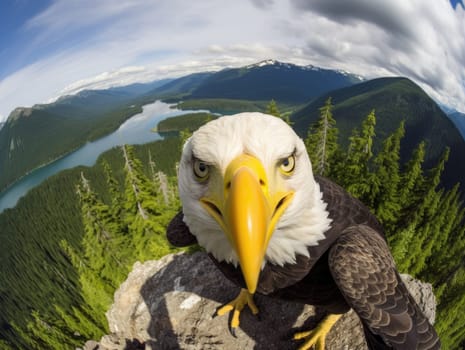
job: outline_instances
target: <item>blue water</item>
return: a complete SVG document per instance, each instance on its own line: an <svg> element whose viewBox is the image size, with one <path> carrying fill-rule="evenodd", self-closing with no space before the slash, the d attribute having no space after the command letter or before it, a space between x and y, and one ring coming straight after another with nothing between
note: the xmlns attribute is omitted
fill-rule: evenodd
<svg viewBox="0 0 465 350"><path fill-rule="evenodd" d="M170 105L159 101L143 106L143 112L132 117L124 123L113 133L95 141L86 144L77 150L49 164L35 170L24 177L12 186L0 194L0 213L7 208L11 208L15 206L18 200L34 187L38 185L50 176L55 174L60 171L81 165L90 166L94 165L99 155L105 151L117 146L125 144L141 144L158 140L163 138L159 134L151 131L161 120L174 116L194 112L189 110L170 109Z"/></svg>

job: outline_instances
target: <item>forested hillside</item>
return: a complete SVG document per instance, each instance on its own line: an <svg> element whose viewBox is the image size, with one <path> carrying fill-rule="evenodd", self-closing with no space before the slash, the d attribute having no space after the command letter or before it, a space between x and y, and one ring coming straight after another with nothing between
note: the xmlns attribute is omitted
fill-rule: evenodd
<svg viewBox="0 0 465 350"><path fill-rule="evenodd" d="M104 308L109 306L115 289L137 260L153 259L172 251L164 239L164 227L178 209L177 199L172 197L176 158L171 155L181 150L178 139L172 138L147 145L114 149L104 154L93 168L81 167L66 171L50 178L22 198L14 209L8 209L0 215L1 260L0 265L1 292L0 305L1 338L0 348L37 349L71 349L88 339L96 337L105 330ZM104 251L97 249L97 243L106 244ZM134 186L140 191L135 198ZM144 218L138 218L143 212Z"/></svg>
<svg viewBox="0 0 465 350"><path fill-rule="evenodd" d="M426 149L424 141L420 141L405 162L401 161L401 145L405 137L405 124L402 120L394 132L382 140L382 146L377 152L374 148L374 141L377 137L377 118L374 110L370 111L362 122L361 127L352 130L347 147L341 147L331 99L329 97L324 106L319 109L320 116L307 135L306 144L316 174L330 177L367 205L383 224L387 238L399 270L422 280L432 283L437 300L436 328L440 336L444 349L462 349L465 344L465 320L463 316L465 309L465 208L461 200L458 183L451 190L445 190L439 181L450 153L448 148L442 149L442 154L438 162L431 168L425 168Z"/></svg>
<svg viewBox="0 0 465 350"><path fill-rule="evenodd" d="M142 111L142 105L148 102L140 99L134 93L121 90L107 90L103 91L84 91L75 96L65 97L52 104L46 105L38 105L31 108L19 108L12 112L4 126L0 131L0 191L10 184L30 171L70 152L89 141L97 139L115 130L128 118Z"/></svg>
<svg viewBox="0 0 465 350"><path fill-rule="evenodd" d="M304 136L309 126L317 120L319 115L319 109L330 96L334 107L334 117L337 123L340 134L340 141L343 146L347 146L354 125L360 125L364 117L374 109L377 117L376 137L374 141L374 150L379 151L382 147L382 140L394 132L400 123L404 121L405 135L402 141L402 145L400 157L403 163L410 158L412 153L420 142L425 141L425 166L431 167L437 164L445 147L450 149L449 160L446 165L442 180L450 189L458 182L465 186L465 173L462 168L465 163L465 142L457 129L441 109L423 90L407 78L380 78L361 83L350 87L333 91L318 98L291 116L295 128L300 135ZM465 192L464 186L461 191Z"/></svg>
<svg viewBox="0 0 465 350"><path fill-rule="evenodd" d="M208 113L200 112L202 113L195 113L173 117L168 118L159 122L157 126L157 131L160 133L175 132L179 132L187 128L191 132L197 129L202 125L209 121L214 119L219 116Z"/></svg>
<svg viewBox="0 0 465 350"><path fill-rule="evenodd" d="M80 167L57 175L32 191L13 209L6 210L0 217L2 247L1 252L0 276L2 281L0 302L2 323L0 348L71 349L92 338L97 339L106 329L104 313L112 301L113 293L136 260L154 259L173 250L168 247L164 234L165 226L179 208L175 184L175 164L180 155L181 142L177 136L163 141L137 147L126 146L107 152L93 168ZM465 274L464 260L465 243L464 210L457 187L447 191L440 186L440 179L448 154L448 149L442 149L440 159L431 167L425 167L426 147L420 140L405 161L400 158L402 143L405 138L405 124L400 122L393 132L380 140L381 147L374 149L375 140L379 139L377 114L374 110L361 117L361 122L345 142L339 134L335 106L328 100L319 107L317 122L304 136L316 173L331 177L369 205L385 226L388 239L400 270L432 283L438 299L437 327L445 349L460 349L465 340ZM275 103L269 103L268 112L277 115L281 114ZM185 130L175 119L178 130Z"/></svg>

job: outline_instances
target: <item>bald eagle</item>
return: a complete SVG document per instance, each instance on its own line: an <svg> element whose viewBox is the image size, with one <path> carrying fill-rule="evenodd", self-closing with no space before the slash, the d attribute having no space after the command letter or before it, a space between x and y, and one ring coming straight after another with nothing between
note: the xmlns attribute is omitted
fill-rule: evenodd
<svg viewBox="0 0 465 350"><path fill-rule="evenodd" d="M233 331L239 326L240 311L247 305L255 315L259 311L252 298L255 293L324 307L329 313L314 330L297 333L293 339L304 339L301 349L324 349L326 335L340 316L352 308L360 318L364 328L367 343L370 349L440 349L440 343L437 334L410 295L399 276L379 222L362 203L348 194L340 187L327 179L313 175L311 163L303 142L288 125L279 118L259 113L243 113L222 117L208 123L196 131L184 146L179 166L178 185L183 210L171 222L167 231L168 238L174 245L181 246L199 242L225 276L241 287L238 297L218 310L218 316L233 311L230 327Z"/></svg>

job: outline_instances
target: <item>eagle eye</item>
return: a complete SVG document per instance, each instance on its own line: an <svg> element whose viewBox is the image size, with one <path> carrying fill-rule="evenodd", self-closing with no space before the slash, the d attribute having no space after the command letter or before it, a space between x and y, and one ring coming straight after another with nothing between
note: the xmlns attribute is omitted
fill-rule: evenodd
<svg viewBox="0 0 465 350"><path fill-rule="evenodd" d="M205 162L201 160L197 159L194 159L193 166L193 170L194 174L198 180L202 181L207 179L209 174L209 169L210 171L209 165Z"/></svg>
<svg viewBox="0 0 465 350"><path fill-rule="evenodd" d="M281 160L279 164L279 167L282 173L286 175L290 175L294 170L295 166L295 157L293 154Z"/></svg>

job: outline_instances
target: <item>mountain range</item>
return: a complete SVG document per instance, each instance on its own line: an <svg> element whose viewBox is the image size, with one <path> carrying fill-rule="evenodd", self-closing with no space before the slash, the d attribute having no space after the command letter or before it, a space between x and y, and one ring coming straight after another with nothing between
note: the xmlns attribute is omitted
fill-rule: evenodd
<svg viewBox="0 0 465 350"><path fill-rule="evenodd" d="M451 147L451 155L444 176L445 182L448 186L458 181L465 182L459 168L465 161L464 140L457 131L463 118L453 115L449 116L456 124L457 128L430 97L419 87L406 78L384 78L365 81L361 77L341 71L324 69L312 66L301 66L270 60L238 68L226 69L216 72L205 72L192 74L176 79L169 79L143 84L136 84L104 90L84 90L75 95L62 97L52 104L38 105L28 108L18 108L12 112L0 132L0 191L30 171L114 130L126 119L141 111L142 105L160 99L170 102L183 103L178 106L206 108L212 111L228 114L245 110L264 110L271 99L277 101L278 105L290 113L295 129L301 136L305 136L309 127L318 117L318 110L329 96L333 97L334 113L342 143L347 142L350 133L372 109L376 110L378 142L384 138L398 127L401 120L406 120L406 135L402 158L407 159L415 146L422 140L427 140L427 166L435 163L445 147Z"/></svg>
<svg viewBox="0 0 465 350"><path fill-rule="evenodd" d="M285 64L275 61L267 61L262 63L237 69L228 69L217 72L208 72L193 74L173 80L166 80L145 84L137 84L105 90L84 90L75 95L62 97L52 104L36 105L31 108L18 108L11 113L0 133L0 191L33 169L72 151L85 143L96 139L115 130L124 120L141 111L141 106L157 99L176 101L181 99L216 98L258 100L268 101L272 98L283 102L301 104L313 97L334 89L353 84L360 78L342 72Z"/></svg>
<svg viewBox="0 0 465 350"><path fill-rule="evenodd" d="M311 66L301 66L270 60L239 68L225 69L218 72L197 73L174 80L151 91L148 95L173 99L177 98L190 99L224 99L258 101L269 101L273 99L286 104L299 104L306 103L311 99L329 91L359 83L364 78L341 71L329 70Z"/></svg>
<svg viewBox="0 0 465 350"><path fill-rule="evenodd" d="M209 77L190 94L189 98L193 99L214 98L219 98L247 100L269 100L273 99L287 103L295 104L304 103L322 94L332 90L352 85L361 81L359 77L338 71L322 69L312 66L298 66L271 60L240 68L223 70Z"/></svg>

